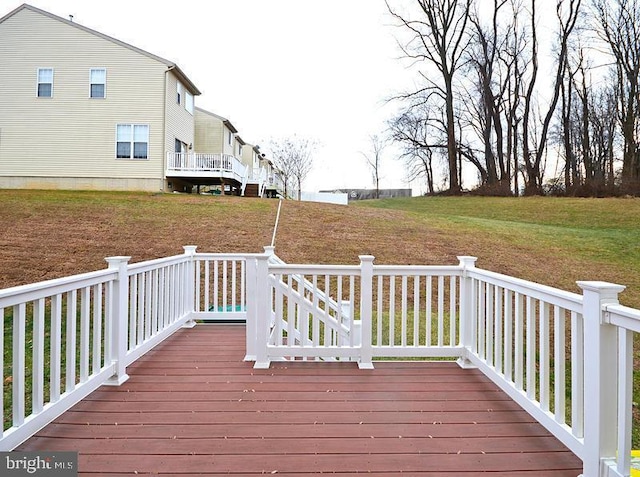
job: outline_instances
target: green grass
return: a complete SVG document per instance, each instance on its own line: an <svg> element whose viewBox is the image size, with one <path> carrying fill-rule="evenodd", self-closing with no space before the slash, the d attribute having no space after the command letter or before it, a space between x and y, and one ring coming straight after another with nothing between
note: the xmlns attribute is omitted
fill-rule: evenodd
<svg viewBox="0 0 640 477"><path fill-rule="evenodd" d="M457 244L466 244L467 254L477 254L479 268L490 268L502 257L507 259L494 268L503 268L515 276L575 290L575 280L605 280L625 285L629 288L620 297L623 304L640 308L640 199L584 199L550 198L421 197L367 201L355 204L359 207L401 210L409 214L413 220L420 220ZM490 258L491 253L497 254L497 258ZM516 262L519 253L522 262Z"/></svg>

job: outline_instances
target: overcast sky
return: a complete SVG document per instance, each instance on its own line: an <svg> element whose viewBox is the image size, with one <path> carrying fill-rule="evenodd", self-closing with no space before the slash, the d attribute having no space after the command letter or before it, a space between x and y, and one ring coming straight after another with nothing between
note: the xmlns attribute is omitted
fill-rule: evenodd
<svg viewBox="0 0 640 477"><path fill-rule="evenodd" d="M315 166L302 188L309 191L348 187L372 187L371 174L361 153L370 147L369 136L381 132L395 107L385 103L386 98L412 84L414 75L408 72L400 61L393 28L383 0L182 0L175 2L140 0L29 0L29 4L65 18L73 13L75 22L126 42L177 63L203 93L196 100L196 105L230 119L246 142L266 146L271 138L299 135L316 139L322 145L315 155ZM383 165L381 187L419 187L405 183L401 164L392 159L390 151ZM19 0L0 0L0 17L23 3Z"/></svg>

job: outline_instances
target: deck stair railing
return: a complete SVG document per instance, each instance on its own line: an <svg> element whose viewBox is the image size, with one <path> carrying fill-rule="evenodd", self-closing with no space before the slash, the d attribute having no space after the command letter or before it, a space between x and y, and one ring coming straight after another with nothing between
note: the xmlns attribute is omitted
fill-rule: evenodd
<svg viewBox="0 0 640 477"><path fill-rule="evenodd" d="M353 299L336 301L332 295L331 279L314 275L308 279L303 273L292 273L285 276L273 274L271 279L273 319L275 326L270 336L271 344L285 342L288 336L306 346L315 344L317 346L321 338L326 346L335 346L345 340L351 342L359 339L359 333L351 333L351 329L358 329L359 322L354 321ZM269 263L273 272L278 265L286 266L285 262L273 253L273 247L265 247L265 251L270 254ZM342 289L344 284L341 279L333 293L337 296L343 296ZM348 278L351 282L355 278L352 274L342 278ZM280 308L280 312L276 312L276 306Z"/></svg>

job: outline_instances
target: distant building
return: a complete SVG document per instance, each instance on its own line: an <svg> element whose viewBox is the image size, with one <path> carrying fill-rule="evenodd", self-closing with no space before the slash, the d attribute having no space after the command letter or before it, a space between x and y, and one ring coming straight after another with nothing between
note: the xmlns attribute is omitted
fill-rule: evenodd
<svg viewBox="0 0 640 477"><path fill-rule="evenodd" d="M335 190L330 190L320 191L320 193L325 193L329 192L334 193L347 193L349 201L358 200L376 199L376 189L337 189ZM402 197L412 197L412 189L378 189L378 198L383 199Z"/></svg>

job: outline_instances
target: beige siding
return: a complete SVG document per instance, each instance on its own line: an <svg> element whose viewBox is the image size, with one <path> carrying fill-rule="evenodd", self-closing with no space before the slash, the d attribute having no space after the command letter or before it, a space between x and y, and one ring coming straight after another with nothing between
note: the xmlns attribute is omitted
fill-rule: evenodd
<svg viewBox="0 0 640 477"><path fill-rule="evenodd" d="M25 8L0 24L0 56L2 63L0 70L0 177L50 177L85 178L88 184L108 184L110 179L124 179L117 184L162 184L165 151L172 151L175 137L179 137L187 143L193 142L193 119L189 113L175 106L175 76L168 72L166 64L90 33ZM116 125L120 123L149 124L149 160L116 160ZM106 68L106 99L90 99L89 70L96 68ZM53 98L36 97L38 67L50 67L54 69ZM174 101L165 108L166 97L173 97ZM165 82L173 85L173 90L165 91ZM91 178L105 179L92 182ZM164 120L167 115L166 131Z"/></svg>
<svg viewBox="0 0 640 477"><path fill-rule="evenodd" d="M199 153L218 154L223 152L223 130L226 130L221 119L201 110L195 110L195 143L194 150Z"/></svg>
<svg viewBox="0 0 640 477"><path fill-rule="evenodd" d="M243 147L242 157L241 159L243 163L253 168L259 168L259 161L258 156L253 147L253 145L249 144L245 144Z"/></svg>
<svg viewBox="0 0 640 477"><path fill-rule="evenodd" d="M178 80L172 72L166 73L166 126L165 151L172 152L175 150L175 138L188 145L194 145L195 125L194 116L186 110L185 106L186 102L186 97L183 84L183 90L181 104L177 104L177 84Z"/></svg>
<svg viewBox="0 0 640 477"><path fill-rule="evenodd" d="M232 131L224 125L224 131L223 135L224 139L223 144L223 154L236 155L237 146L236 144L235 135L231 132L231 143L229 143L229 133Z"/></svg>

